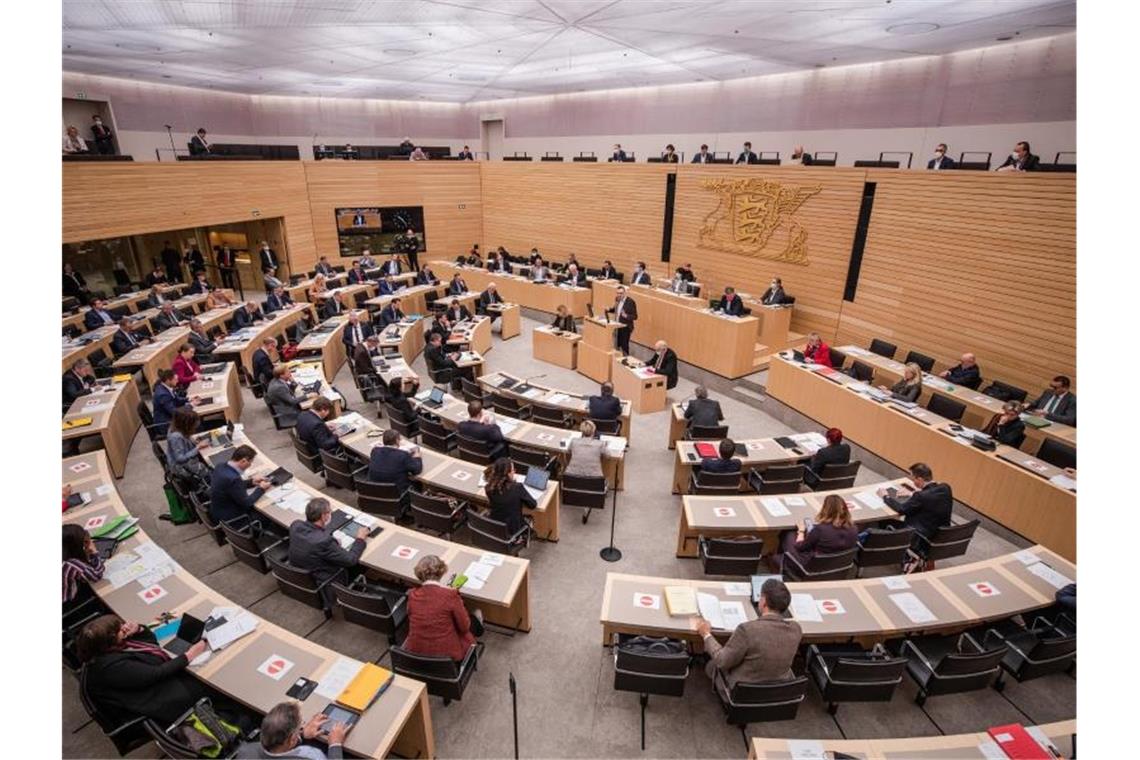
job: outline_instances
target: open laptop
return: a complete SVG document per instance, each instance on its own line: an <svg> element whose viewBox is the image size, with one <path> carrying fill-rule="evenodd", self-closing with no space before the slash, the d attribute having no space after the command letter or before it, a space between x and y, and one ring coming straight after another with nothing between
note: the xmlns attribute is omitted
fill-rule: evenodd
<svg viewBox="0 0 1140 760"><path fill-rule="evenodd" d="M805 357L802 351L797 350L793 350L792 355L792 360L801 363L805 363Z"/></svg>
<svg viewBox="0 0 1140 760"><path fill-rule="evenodd" d="M524 485L537 491L542 492L546 490L550 475L546 469L539 467L530 467L525 478Z"/></svg>
<svg viewBox="0 0 1140 760"><path fill-rule="evenodd" d="M442 406L445 394L444 390L437 386L432 388L428 398L421 402L423 405L433 408L438 408Z"/></svg>
<svg viewBox="0 0 1140 760"><path fill-rule="evenodd" d="M353 522L352 516L342 510L335 510L331 515L329 524L324 528L329 535L343 528Z"/></svg>
<svg viewBox="0 0 1140 760"><path fill-rule="evenodd" d="M189 614L183 614L175 638L165 644L164 649L175 656L183 654L193 645L202 639L205 631L205 623Z"/></svg>
<svg viewBox="0 0 1140 760"><path fill-rule="evenodd" d="M234 446L226 446L226 447L208 457L209 461L210 467L215 469L229 461L233 451Z"/></svg>

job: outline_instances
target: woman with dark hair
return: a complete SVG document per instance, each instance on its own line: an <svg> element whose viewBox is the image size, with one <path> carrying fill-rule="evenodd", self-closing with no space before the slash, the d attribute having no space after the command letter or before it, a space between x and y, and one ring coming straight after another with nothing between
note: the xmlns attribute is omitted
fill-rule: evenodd
<svg viewBox="0 0 1140 760"><path fill-rule="evenodd" d="M768 559L773 572L779 572L785 555L791 555L802 565L807 563L815 554L830 554L851 549L857 543L858 533L844 498L834 493L826 497L809 531L807 527L807 521L795 531L784 531L780 538L781 551Z"/></svg>
<svg viewBox="0 0 1140 760"><path fill-rule="evenodd" d="M192 345L188 343L184 343L178 347L178 353L172 364L172 368L178 381L178 387L185 390L191 383L201 378L201 368L195 357L195 351Z"/></svg>
<svg viewBox="0 0 1140 760"><path fill-rule="evenodd" d="M400 422L411 423L416 419L416 412L409 400L409 395L414 395L414 388L410 389L411 393L405 392L404 383L404 378L394 377L389 381L388 390L388 404L395 410L399 411L401 415Z"/></svg>
<svg viewBox="0 0 1140 760"><path fill-rule="evenodd" d="M88 601L93 595L89 584L100 580L104 573L104 565L91 537L84 528L76 524L64 524L62 528L62 570L63 590L62 594L63 610L65 615Z"/></svg>
<svg viewBox="0 0 1140 760"><path fill-rule="evenodd" d="M210 475L209 470L198 454L199 450L207 448L210 442L204 440L195 444L192 438L198 428L200 420L199 416L193 408L187 405L176 409L172 418L167 439L167 452L168 466L173 474L187 478L196 477L208 482Z"/></svg>
<svg viewBox="0 0 1140 760"><path fill-rule="evenodd" d="M140 715L153 719L162 725L171 725L200 699L211 694L204 684L184 672L189 663L205 651L207 645L204 639L190 646L185 654L173 656L159 646L154 635L149 629L134 622L126 623L115 614L99 616L82 628L76 639L76 651L84 666L85 687L95 705L113 722L124 722Z"/></svg>
<svg viewBox="0 0 1140 760"><path fill-rule="evenodd" d="M825 434L827 445L819 449L812 457L808 468L805 472L805 483L810 487L814 487L818 482L818 476L826 464L846 464L850 462L850 446L843 441L843 432L837 428L829 428Z"/></svg>
<svg viewBox="0 0 1140 760"><path fill-rule="evenodd" d="M665 150L662 154L662 161L666 163L678 163L679 158L675 151L675 147L671 144L666 144Z"/></svg>
<svg viewBox="0 0 1140 760"><path fill-rule="evenodd" d="M538 505L522 483L517 482L514 478L514 469L512 461L505 456L494 461L485 472L486 485L485 489L491 508L490 517L506 524L509 533L514 534L524 527L523 508L534 510Z"/></svg>

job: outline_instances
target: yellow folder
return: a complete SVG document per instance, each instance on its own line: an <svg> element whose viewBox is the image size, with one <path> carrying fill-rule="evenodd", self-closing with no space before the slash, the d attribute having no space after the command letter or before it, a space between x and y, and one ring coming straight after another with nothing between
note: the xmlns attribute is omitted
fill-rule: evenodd
<svg viewBox="0 0 1140 760"><path fill-rule="evenodd" d="M87 426L93 423L93 417L81 417L79 418L75 418L68 420L63 420L62 426L63 430L67 430Z"/></svg>
<svg viewBox="0 0 1140 760"><path fill-rule="evenodd" d="M698 609L696 596L692 587L684 586L669 586L664 589L665 598L668 611L671 616L686 616L698 614Z"/></svg>
<svg viewBox="0 0 1140 760"><path fill-rule="evenodd" d="M364 665L353 679L338 696L336 701L345 707L361 712L367 709L375 699L387 686L394 677L394 673L371 663Z"/></svg>

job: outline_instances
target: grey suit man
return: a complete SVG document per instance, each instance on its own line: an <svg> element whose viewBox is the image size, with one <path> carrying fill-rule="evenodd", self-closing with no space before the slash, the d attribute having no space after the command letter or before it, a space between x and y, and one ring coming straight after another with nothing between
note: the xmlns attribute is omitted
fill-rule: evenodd
<svg viewBox="0 0 1140 760"><path fill-rule="evenodd" d="M695 390L695 398L688 402L684 415L690 426L715 427L723 421L724 416L718 401L709 399L707 389L703 386L698 386Z"/></svg>
<svg viewBox="0 0 1140 760"><path fill-rule="evenodd" d="M342 575L344 571L354 569L366 545L367 531L362 528L357 531L347 551L327 529L331 521L331 507L327 499L317 497L311 500L306 507L306 519L294 521L290 527L288 562L301 570L308 571L318 585ZM332 591L327 586L321 592L326 604L332 601Z"/></svg>
<svg viewBox="0 0 1140 760"><path fill-rule="evenodd" d="M706 654L710 657L706 670L718 691L726 698L735 684L789 679L795 677L790 667L802 640L802 631L798 623L784 617L791 600L789 589L779 579L769 579L764 583L758 608L759 618L739 625L732 633L727 643L722 645L712 636L709 622L701 620L696 631L703 637Z"/></svg>
<svg viewBox="0 0 1140 760"><path fill-rule="evenodd" d="M278 420L278 424L283 427L290 427L296 424L297 417L301 411L301 405L289 383L280 377L274 377L269 383L265 392L265 400Z"/></svg>

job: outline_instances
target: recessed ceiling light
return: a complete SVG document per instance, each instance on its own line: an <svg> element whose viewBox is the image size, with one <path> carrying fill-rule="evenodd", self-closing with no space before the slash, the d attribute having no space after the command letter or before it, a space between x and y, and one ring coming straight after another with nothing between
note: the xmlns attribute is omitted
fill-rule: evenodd
<svg viewBox="0 0 1140 760"><path fill-rule="evenodd" d="M909 22L888 26L885 30L889 33L899 35L912 35L932 32L941 28L939 24L927 22Z"/></svg>

